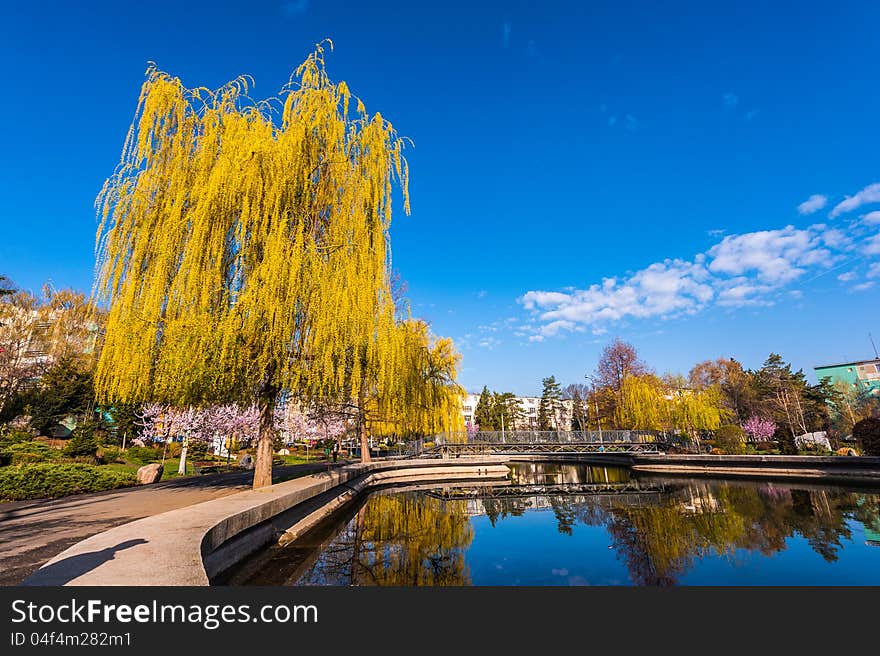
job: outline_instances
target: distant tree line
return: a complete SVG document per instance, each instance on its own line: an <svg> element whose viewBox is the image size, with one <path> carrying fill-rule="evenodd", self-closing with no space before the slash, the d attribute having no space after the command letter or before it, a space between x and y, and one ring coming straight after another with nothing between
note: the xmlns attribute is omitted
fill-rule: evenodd
<svg viewBox="0 0 880 656"><path fill-rule="evenodd" d="M602 350L595 372L585 377L590 384L575 383L562 387L553 376L544 379L535 428L539 430L648 430L691 437L718 437L727 450L736 450L743 441L762 442L776 441L783 452L796 452L795 437L824 430L832 441L851 436L856 424L880 416L880 400L866 391L824 379L811 385L802 370L796 370L778 354L772 352L759 369L747 369L734 358L721 358L696 363L686 375L669 373L657 374L641 358L633 345L616 338ZM523 425L523 410L513 393L490 391L484 386L474 414L474 424L482 430L499 430ZM566 417L565 425L560 425L560 416Z"/></svg>

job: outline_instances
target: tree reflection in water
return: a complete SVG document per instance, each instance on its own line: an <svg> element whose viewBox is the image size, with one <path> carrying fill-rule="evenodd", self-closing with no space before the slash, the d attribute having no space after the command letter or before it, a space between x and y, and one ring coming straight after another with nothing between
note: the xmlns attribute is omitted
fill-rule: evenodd
<svg viewBox="0 0 880 656"><path fill-rule="evenodd" d="M603 527L610 537L611 546L635 585L672 586L703 557L719 556L735 562L747 551L769 556L785 550L789 538L799 535L828 563L836 562L845 542L853 539L850 523L854 520L880 534L880 494L818 486L678 479L652 479L649 493L637 488L643 481L630 479L627 470L599 467L543 466L528 465L514 470L511 484L542 490L534 495L506 496L475 488L467 499L444 499L416 491L388 491L372 495L348 522L283 573L284 581L301 585L469 585L471 581L466 555L475 535L470 516L486 514L491 528L535 510L552 510L559 535L572 536L580 525ZM600 489L610 483L626 484L628 492L616 494ZM596 482L597 493L562 493L567 488L582 490ZM592 553L586 552L573 557L590 560ZM535 535L535 548L540 550L541 535Z"/></svg>
<svg viewBox="0 0 880 656"><path fill-rule="evenodd" d="M836 562L843 540L852 538L847 520L855 519L867 526L876 525L880 516L878 497L829 489L780 489L770 485L755 486L726 483L689 483L653 507L617 507L607 512L604 522L613 540L613 546L626 565L632 579L637 585L671 585L694 565L694 561L708 555L720 555L734 560L736 550L756 551L766 556L785 550L787 538L800 534L826 562Z"/></svg>
<svg viewBox="0 0 880 656"><path fill-rule="evenodd" d="M446 501L414 492L376 493L360 508L355 516L319 555L317 560L297 583L301 585L318 584L342 585L431 586L470 585L470 579L465 560L465 550L472 543L473 535L465 501Z"/></svg>

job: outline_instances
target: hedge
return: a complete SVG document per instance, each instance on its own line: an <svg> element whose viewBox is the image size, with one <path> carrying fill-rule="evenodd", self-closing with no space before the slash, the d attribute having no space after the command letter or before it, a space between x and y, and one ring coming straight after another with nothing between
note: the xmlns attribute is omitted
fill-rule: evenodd
<svg viewBox="0 0 880 656"><path fill-rule="evenodd" d="M23 464L45 462L59 459L61 454L58 450L51 447L44 443L35 441L26 441L12 444L0 449L0 461L4 464L21 465Z"/></svg>
<svg viewBox="0 0 880 656"><path fill-rule="evenodd" d="M98 466L69 463L41 463L4 467L0 469L0 500L4 501L62 497L74 494L107 490L130 486L136 484L136 475L131 472L106 469Z"/></svg>

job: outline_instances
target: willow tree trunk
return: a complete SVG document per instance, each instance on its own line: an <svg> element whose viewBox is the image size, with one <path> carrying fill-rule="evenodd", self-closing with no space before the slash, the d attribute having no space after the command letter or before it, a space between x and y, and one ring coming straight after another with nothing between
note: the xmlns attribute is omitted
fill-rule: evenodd
<svg viewBox="0 0 880 656"><path fill-rule="evenodd" d="M271 485L272 481L274 432L273 425L276 391L273 387L267 386L260 395L258 402L260 414L259 427L253 483L253 490Z"/></svg>
<svg viewBox="0 0 880 656"><path fill-rule="evenodd" d="M362 387L358 395L358 431L360 436L361 456L361 463L369 463L371 460L368 437L367 433L365 413L365 395Z"/></svg>

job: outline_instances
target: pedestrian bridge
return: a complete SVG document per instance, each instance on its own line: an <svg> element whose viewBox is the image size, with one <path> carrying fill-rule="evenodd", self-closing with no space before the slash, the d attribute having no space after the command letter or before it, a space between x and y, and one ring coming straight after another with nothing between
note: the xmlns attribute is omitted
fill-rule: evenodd
<svg viewBox="0 0 880 656"><path fill-rule="evenodd" d="M613 431L486 431L447 433L436 435L431 446L425 445L421 455L447 457L492 455L581 454L659 453L666 450L666 439L662 434L646 431L617 430Z"/></svg>

